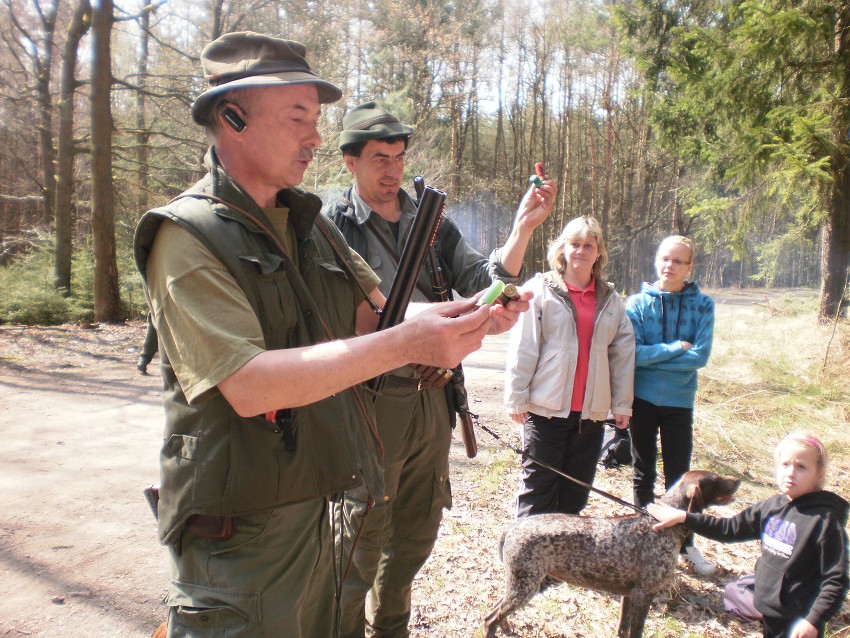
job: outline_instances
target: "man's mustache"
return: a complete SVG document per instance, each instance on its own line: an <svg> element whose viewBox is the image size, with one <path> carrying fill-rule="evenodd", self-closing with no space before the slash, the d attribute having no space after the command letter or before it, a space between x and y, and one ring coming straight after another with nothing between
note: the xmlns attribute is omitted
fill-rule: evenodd
<svg viewBox="0 0 850 638"><path fill-rule="evenodd" d="M314 154L312 150L308 149L302 149L299 155L299 160L303 160L312 161L314 158Z"/></svg>

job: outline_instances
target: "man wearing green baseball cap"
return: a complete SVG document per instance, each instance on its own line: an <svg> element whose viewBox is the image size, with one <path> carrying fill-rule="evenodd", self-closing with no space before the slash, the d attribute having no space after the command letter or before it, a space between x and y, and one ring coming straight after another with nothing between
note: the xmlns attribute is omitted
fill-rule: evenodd
<svg viewBox="0 0 850 638"><path fill-rule="evenodd" d="M411 361L440 366L452 365L479 346L484 334L508 328L529 305L524 299L508 309L474 310L471 304L437 304L400 325L377 333L377 310L384 302L376 276L320 213L320 198L298 188L321 140L317 127L321 104L340 99L340 89L311 72L302 44L254 33L228 33L205 47L201 60L209 87L193 102L192 117L205 128L211 143L204 178L165 206L147 212L136 227L135 255L160 343L166 427L161 456L158 520L160 539L168 547L172 578L168 599L168 636L285 636L289 638L323 638L337 635L335 552L328 517L329 496L360 485L375 499L382 498L381 443L375 430L373 408L358 387L362 382Z"/></svg>
<svg viewBox="0 0 850 638"><path fill-rule="evenodd" d="M455 406L451 386L441 389L431 386L407 365L387 375L381 395L376 400L377 424L384 446L384 496L363 519L370 496L361 486L346 493L343 505L349 540L357 536L351 568L342 590L342 637L363 638L367 624L375 637L408 637L412 582L433 549L444 509L451 506L448 460ZM354 186L326 205L324 211L333 219L351 245L381 278L380 291L388 294L417 205L401 187L408 141L414 131L376 102L366 102L347 111L339 141L345 164L354 177ZM540 187L531 186L520 204L510 237L504 246L486 257L469 246L452 220L443 216L434 243L440 268L449 288L468 298L489 285L496 278L517 284L522 276L524 253L534 230L547 218L555 200L558 185L547 178ZM413 296L416 301L433 301L437 299L425 267Z"/></svg>

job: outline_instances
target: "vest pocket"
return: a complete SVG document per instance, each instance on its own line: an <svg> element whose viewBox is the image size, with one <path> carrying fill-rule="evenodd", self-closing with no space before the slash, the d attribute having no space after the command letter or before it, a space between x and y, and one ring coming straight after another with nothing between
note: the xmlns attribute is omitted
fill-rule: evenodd
<svg viewBox="0 0 850 638"><path fill-rule="evenodd" d="M168 439L165 445L172 457L179 457L191 460L195 459L198 446L198 438L194 436L176 434L172 434Z"/></svg>
<svg viewBox="0 0 850 638"><path fill-rule="evenodd" d="M261 253L256 255L246 254L239 255L239 259L244 263L250 265L253 270L263 275L268 275L282 268L283 258L273 253Z"/></svg>
<svg viewBox="0 0 850 638"><path fill-rule="evenodd" d="M291 424L295 445L293 450L288 449L281 428L261 416L246 420L233 417L229 442L229 468L224 500L224 510L237 515L271 507L300 502L350 488L360 482L354 451L345 432L345 420L339 411L338 398L332 397L317 403L291 410Z"/></svg>

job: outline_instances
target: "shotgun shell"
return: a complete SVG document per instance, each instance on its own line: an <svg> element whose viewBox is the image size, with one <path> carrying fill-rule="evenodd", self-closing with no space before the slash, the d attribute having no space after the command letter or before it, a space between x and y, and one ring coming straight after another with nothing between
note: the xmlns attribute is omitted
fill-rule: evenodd
<svg viewBox="0 0 850 638"><path fill-rule="evenodd" d="M491 284L485 291L479 299L477 303L478 306L485 305L490 305L495 302L501 293L505 286L503 281L496 279Z"/></svg>
<svg viewBox="0 0 850 638"><path fill-rule="evenodd" d="M519 299L519 292L514 284L508 283L504 287L496 302L505 305L510 301Z"/></svg>
<svg viewBox="0 0 850 638"><path fill-rule="evenodd" d="M542 179L545 177L545 173L543 169L543 163L538 161L535 165L535 173L538 177Z"/></svg>
<svg viewBox="0 0 850 638"><path fill-rule="evenodd" d="M541 187L543 183L542 180L544 179L545 175L542 162L537 162L535 165L535 175L529 176L529 183L534 183L537 188Z"/></svg>

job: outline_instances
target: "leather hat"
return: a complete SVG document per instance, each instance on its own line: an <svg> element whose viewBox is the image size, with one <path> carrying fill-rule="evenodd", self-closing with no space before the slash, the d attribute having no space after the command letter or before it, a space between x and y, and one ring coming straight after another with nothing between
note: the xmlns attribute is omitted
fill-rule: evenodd
<svg viewBox="0 0 850 638"><path fill-rule="evenodd" d="M339 148L343 150L350 145L374 139L382 139L401 136L408 137L414 132L413 128L404 124L397 118L373 101L356 106L349 110L343 118L343 128L339 140Z"/></svg>
<svg viewBox="0 0 850 638"><path fill-rule="evenodd" d="M206 46L201 54L201 61L205 77L210 87L196 98L192 106L192 118L199 124L208 124L210 117L210 107L218 95L236 88L291 85L311 83L317 86L320 104L338 101L342 95L341 88L316 76L305 59L306 49L301 43L251 32L234 32L223 35Z"/></svg>

